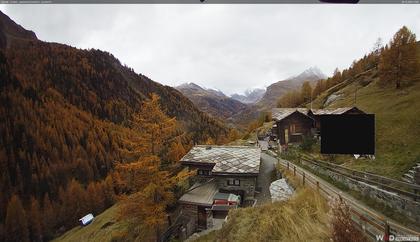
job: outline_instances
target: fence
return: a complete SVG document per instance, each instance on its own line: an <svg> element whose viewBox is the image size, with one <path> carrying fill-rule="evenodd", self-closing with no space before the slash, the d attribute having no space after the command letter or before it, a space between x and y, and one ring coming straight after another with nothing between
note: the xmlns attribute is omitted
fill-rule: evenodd
<svg viewBox="0 0 420 242"><path fill-rule="evenodd" d="M292 170L294 176L299 175L302 177L302 184L310 186L318 190L320 194L329 199L333 198L335 196L344 201L349 205L352 216L352 219L359 227L363 231L372 239L377 240L376 236L379 235L390 234L412 236L420 236L420 232L407 228L392 221L387 221L384 217L380 216L364 207L359 204L335 189L334 189L329 185L324 184L324 182L321 182L316 178L295 165L287 161L279 160L279 164L283 166L288 170Z"/></svg>
<svg viewBox="0 0 420 242"><path fill-rule="evenodd" d="M370 173L353 170L339 165L323 161L313 159L313 158L305 155L301 155L301 160L321 167L325 169L330 170L336 173L361 181L377 186L383 189L397 194L403 196L408 199L416 201L420 201L420 194L418 194L420 190L420 185L413 184Z"/></svg>

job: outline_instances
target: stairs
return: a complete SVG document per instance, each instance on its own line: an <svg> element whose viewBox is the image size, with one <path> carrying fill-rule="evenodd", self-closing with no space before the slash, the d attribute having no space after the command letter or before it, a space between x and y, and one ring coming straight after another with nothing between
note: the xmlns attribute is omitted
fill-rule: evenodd
<svg viewBox="0 0 420 242"><path fill-rule="evenodd" d="M409 183L415 183L414 178L416 172L416 168L419 168L420 170L420 162L419 162L415 165L408 171L402 176L402 180Z"/></svg>

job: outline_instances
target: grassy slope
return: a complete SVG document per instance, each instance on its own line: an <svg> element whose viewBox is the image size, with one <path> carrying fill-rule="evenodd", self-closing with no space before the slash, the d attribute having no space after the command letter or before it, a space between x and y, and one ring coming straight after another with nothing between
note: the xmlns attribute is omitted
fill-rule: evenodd
<svg viewBox="0 0 420 242"><path fill-rule="evenodd" d="M376 160L370 160L363 159L357 160L347 157L345 165L355 169L372 172L395 178L400 178L405 171L412 167L415 163L420 161L420 82L401 90L397 90L392 87L382 88L377 85L377 78L371 73L359 77L356 82L348 85L335 92L331 91L323 93L314 103L314 107L321 107L323 102L328 95L332 93L339 93L343 95L343 98L333 102L327 107L334 107L353 106L354 102L354 92L357 87L357 99L356 106L369 113L374 113L376 117ZM359 84L367 80L372 82L364 87Z"/></svg>
<svg viewBox="0 0 420 242"><path fill-rule="evenodd" d="M89 241L93 241L104 242L111 241L116 238L120 238L128 232L128 224L123 221L117 221L116 219L118 211L118 202L117 204L106 210L102 213L96 217L92 223L85 227L78 226L68 231L63 235L52 241L58 242Z"/></svg>
<svg viewBox="0 0 420 242"><path fill-rule="evenodd" d="M222 229L198 238L196 241L200 242L211 241L330 241L330 235L328 211L329 209L327 203L319 194L312 190L298 186L296 194L288 201L284 202L280 202L252 208L240 208L229 212L229 219ZM300 183L297 180L293 181L291 174L289 180L295 185Z"/></svg>

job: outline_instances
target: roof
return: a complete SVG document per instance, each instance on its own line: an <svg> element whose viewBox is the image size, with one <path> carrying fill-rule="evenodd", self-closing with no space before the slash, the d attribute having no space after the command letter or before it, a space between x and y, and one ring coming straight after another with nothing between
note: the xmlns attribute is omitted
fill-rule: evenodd
<svg viewBox="0 0 420 242"><path fill-rule="evenodd" d="M295 112L298 112L302 114L307 115L307 114L309 110L306 108L273 108L272 111L272 118L277 121L278 121L282 120L290 115Z"/></svg>
<svg viewBox="0 0 420 242"><path fill-rule="evenodd" d="M335 114L338 115L346 113L346 112L351 110L355 108L355 109L360 110L355 107L344 107L340 108L335 108L317 109L313 109L311 110L314 115L324 115L326 114L331 115Z"/></svg>
<svg viewBox="0 0 420 242"><path fill-rule="evenodd" d="M259 148L246 146L225 146L203 145L195 145L180 161L184 163L209 164L214 164L212 171L213 174L252 174L258 174L259 172L260 160L261 152Z"/></svg>
<svg viewBox="0 0 420 242"><path fill-rule="evenodd" d="M217 185L215 181L213 179L213 181L205 183L200 183L198 182L193 185L189 192L185 193L179 200L180 203L195 204L205 206L211 206L213 203L213 198L218 191Z"/></svg>

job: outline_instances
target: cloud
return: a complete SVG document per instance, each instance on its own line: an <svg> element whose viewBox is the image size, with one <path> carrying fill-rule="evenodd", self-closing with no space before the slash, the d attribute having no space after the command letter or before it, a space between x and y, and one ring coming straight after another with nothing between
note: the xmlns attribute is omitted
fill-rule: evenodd
<svg viewBox="0 0 420 242"><path fill-rule="evenodd" d="M0 9L25 28L33 30L39 38L46 41L64 43L80 48L95 48L109 51L127 65L157 81L167 85L176 85L186 82L195 82L204 86L219 89L227 93L242 92L251 87L262 87L299 73L311 66L317 66L329 76L337 66L341 69L346 68L356 59L361 57L370 50L378 37L387 42L402 25L406 25L416 33L420 32L420 5L287 5L276 5L2 5Z"/></svg>

